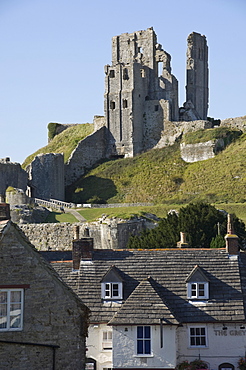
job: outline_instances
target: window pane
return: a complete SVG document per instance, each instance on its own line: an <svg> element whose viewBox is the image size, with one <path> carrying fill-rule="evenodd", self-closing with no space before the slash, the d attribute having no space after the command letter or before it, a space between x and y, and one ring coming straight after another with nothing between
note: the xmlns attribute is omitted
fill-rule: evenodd
<svg viewBox="0 0 246 370"><path fill-rule="evenodd" d="M206 294L205 293L204 284L199 284L199 291L198 295L202 297Z"/></svg>
<svg viewBox="0 0 246 370"><path fill-rule="evenodd" d="M143 326L138 326L137 329L137 338L143 338Z"/></svg>
<svg viewBox="0 0 246 370"><path fill-rule="evenodd" d="M195 297L197 295L196 290L197 287L196 284L191 284L191 296Z"/></svg>
<svg viewBox="0 0 246 370"><path fill-rule="evenodd" d="M195 345L195 339L196 338L192 337L190 339L190 345L193 346Z"/></svg>
<svg viewBox="0 0 246 370"><path fill-rule="evenodd" d="M112 340L112 331L108 331L110 332L107 332L108 336L108 340Z"/></svg>
<svg viewBox="0 0 246 370"><path fill-rule="evenodd" d="M0 303L7 303L7 292L0 292Z"/></svg>
<svg viewBox="0 0 246 370"><path fill-rule="evenodd" d="M201 328L201 335L205 335L205 328Z"/></svg>
<svg viewBox="0 0 246 370"><path fill-rule="evenodd" d="M149 340L145 340L145 354L151 354L151 341Z"/></svg>
<svg viewBox="0 0 246 370"><path fill-rule="evenodd" d="M118 284L112 284L113 286L113 297L118 297L119 293Z"/></svg>
<svg viewBox="0 0 246 370"><path fill-rule="evenodd" d="M190 333L191 335L195 335L195 328L190 328Z"/></svg>
<svg viewBox="0 0 246 370"><path fill-rule="evenodd" d="M201 337L201 345L206 345L206 338L205 337Z"/></svg>
<svg viewBox="0 0 246 370"><path fill-rule="evenodd" d="M21 302L21 291L11 291L10 294L10 302Z"/></svg>
<svg viewBox="0 0 246 370"><path fill-rule="evenodd" d="M103 340L107 340L107 332L103 332Z"/></svg>
<svg viewBox="0 0 246 370"><path fill-rule="evenodd" d="M150 326L145 326L144 329L144 337L146 338L150 338Z"/></svg>
<svg viewBox="0 0 246 370"><path fill-rule="evenodd" d="M107 283L105 285L105 297L110 297L110 285L111 284Z"/></svg>
<svg viewBox="0 0 246 370"><path fill-rule="evenodd" d="M137 340L137 354L143 354L143 340Z"/></svg>
<svg viewBox="0 0 246 370"><path fill-rule="evenodd" d="M21 316L20 314L17 316L13 316L15 317L11 316L10 319L10 328L20 328L21 326Z"/></svg>

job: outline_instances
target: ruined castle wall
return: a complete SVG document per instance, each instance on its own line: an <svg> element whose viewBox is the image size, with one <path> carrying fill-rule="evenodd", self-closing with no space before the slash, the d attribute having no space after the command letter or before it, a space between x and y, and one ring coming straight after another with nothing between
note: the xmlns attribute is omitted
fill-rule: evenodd
<svg viewBox="0 0 246 370"><path fill-rule="evenodd" d="M181 143L180 147L181 151L181 158L185 161L189 163L205 160L214 157L218 151L222 149L225 145L223 139L219 139L217 140L212 140L202 143L193 144L189 144Z"/></svg>
<svg viewBox="0 0 246 370"><path fill-rule="evenodd" d="M106 118L103 116L94 116L93 122L94 128L94 132L98 130L104 126L106 126Z"/></svg>
<svg viewBox="0 0 246 370"><path fill-rule="evenodd" d="M80 141L77 146L71 154L67 164L65 164L65 184L66 186L71 184L84 174L86 170L92 167L96 163L102 159L106 157L106 150L107 132L106 127L101 127L99 130L88 136L84 140Z"/></svg>
<svg viewBox="0 0 246 370"><path fill-rule="evenodd" d="M26 171L22 169L20 164L18 163L13 163L9 161L9 157L4 159L0 159L0 195L4 195L7 188L9 186L21 189L26 192L28 175Z"/></svg>
<svg viewBox="0 0 246 370"><path fill-rule="evenodd" d="M139 220L131 220L123 222L120 222L116 220L103 220L91 223L76 223L72 224L68 223L57 223L35 224L20 224L19 226L29 239L32 244L39 250L45 251L48 250L72 250L72 242L74 234L74 227L75 225L79 226L79 231L80 237L83 237L85 229L89 229L90 237L94 237L94 247L97 249L122 249L126 247L130 235L137 234L146 227L150 228L156 225L153 223L143 219Z"/></svg>
<svg viewBox="0 0 246 370"><path fill-rule="evenodd" d="M32 197L44 199L53 199L64 200L64 158L63 154L51 153L46 154L40 154L37 156L35 158L28 167L29 179L32 190Z"/></svg>
<svg viewBox="0 0 246 370"><path fill-rule="evenodd" d="M204 120L207 119L208 101L208 49L207 44L206 37L195 32L193 32L188 36L187 61L187 75L186 98L186 102L192 102L194 108L197 113L199 118Z"/></svg>
<svg viewBox="0 0 246 370"><path fill-rule="evenodd" d="M174 144L176 140L181 139L182 135L188 132L195 131L202 129L207 129L212 127L212 123L208 121L202 120L198 120L200 121L194 121L184 122L186 121L178 122L172 122L168 121L164 122L164 129L161 135L160 141L156 144L155 148L162 148Z"/></svg>
<svg viewBox="0 0 246 370"><path fill-rule="evenodd" d="M246 116L244 116L240 117L230 118L222 120L220 126L231 127L229 128L234 128L244 131L242 132L246 132Z"/></svg>

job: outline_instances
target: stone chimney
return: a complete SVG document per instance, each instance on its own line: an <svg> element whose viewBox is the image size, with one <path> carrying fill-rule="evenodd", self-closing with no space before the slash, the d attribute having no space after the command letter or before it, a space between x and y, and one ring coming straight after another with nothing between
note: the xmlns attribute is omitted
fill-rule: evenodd
<svg viewBox="0 0 246 370"><path fill-rule="evenodd" d="M226 246L226 250L229 255L238 255L239 251L239 248L238 237L234 232L233 222L232 215L228 214L227 219L227 233L225 236Z"/></svg>
<svg viewBox="0 0 246 370"><path fill-rule="evenodd" d="M186 240L186 234L184 232L180 232L180 240L181 241L177 242L177 247L180 248L189 248L189 245Z"/></svg>
<svg viewBox="0 0 246 370"><path fill-rule="evenodd" d="M0 221L9 220L11 219L10 214L10 205L7 203L0 203Z"/></svg>
<svg viewBox="0 0 246 370"><path fill-rule="evenodd" d="M79 270L81 260L86 261L91 261L92 259L93 245L93 238L88 237L84 237L82 238L73 240L73 249L72 253L73 263L73 269L75 270Z"/></svg>

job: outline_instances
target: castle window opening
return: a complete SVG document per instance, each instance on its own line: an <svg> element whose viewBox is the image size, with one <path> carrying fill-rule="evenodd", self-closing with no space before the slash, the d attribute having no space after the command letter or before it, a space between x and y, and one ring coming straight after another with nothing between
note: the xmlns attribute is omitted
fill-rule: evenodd
<svg viewBox="0 0 246 370"><path fill-rule="evenodd" d="M141 76L143 78L145 78L146 77L145 70L143 69L140 70Z"/></svg>
<svg viewBox="0 0 246 370"><path fill-rule="evenodd" d="M123 73L123 78L124 80L128 80L129 78L128 73L128 69L126 68L124 68Z"/></svg>
<svg viewBox="0 0 246 370"><path fill-rule="evenodd" d="M115 76L115 71L114 70L110 70L109 75L110 78L114 78Z"/></svg>
<svg viewBox="0 0 246 370"><path fill-rule="evenodd" d="M163 71L163 62L158 62L158 76L161 76Z"/></svg>
<svg viewBox="0 0 246 370"><path fill-rule="evenodd" d="M128 103L127 99L123 99L123 108L127 108L128 107Z"/></svg>
<svg viewBox="0 0 246 370"><path fill-rule="evenodd" d="M155 111L158 111L159 107L158 105L155 105Z"/></svg>
<svg viewBox="0 0 246 370"><path fill-rule="evenodd" d="M110 104L110 109L114 110L115 108L115 101L111 101Z"/></svg>

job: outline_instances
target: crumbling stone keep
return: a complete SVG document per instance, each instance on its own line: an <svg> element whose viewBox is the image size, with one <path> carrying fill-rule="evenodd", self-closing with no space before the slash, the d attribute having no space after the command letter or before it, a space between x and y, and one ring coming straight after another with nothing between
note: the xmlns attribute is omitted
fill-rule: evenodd
<svg viewBox="0 0 246 370"><path fill-rule="evenodd" d="M193 120L198 119L207 120L208 102L208 49L207 44L206 37L195 32L193 32L188 36L187 61L187 74L186 97L186 102L184 106L186 109L186 114L183 115L182 120Z"/></svg>
<svg viewBox="0 0 246 370"><path fill-rule="evenodd" d="M145 149L143 145L146 127L153 126L161 131L163 128L163 119L170 120L178 120L178 83L175 77L171 73L171 56L163 50L161 45L157 43L157 38L153 28L146 29L148 30L135 32L130 34L126 33L112 38L112 65L105 65L105 107L106 125L110 133L109 142L109 151L116 155L129 156L133 156Z"/></svg>
<svg viewBox="0 0 246 370"><path fill-rule="evenodd" d="M158 143L162 133L165 129L165 122L172 121L191 121L207 119L208 99L208 49L205 36L194 32L188 36L187 65L187 90L186 102L179 112L178 103L178 81L171 72L171 57L157 41L157 37L152 27L146 30L134 32L130 34L126 33L112 38L112 65L105 65L105 108L106 126L109 132L108 145L109 155L122 156L133 156L149 149Z"/></svg>

